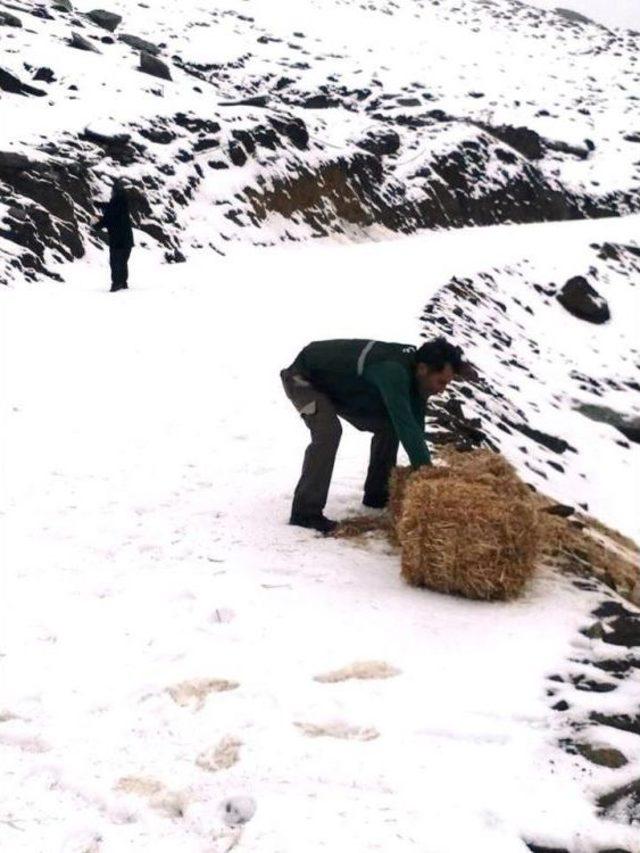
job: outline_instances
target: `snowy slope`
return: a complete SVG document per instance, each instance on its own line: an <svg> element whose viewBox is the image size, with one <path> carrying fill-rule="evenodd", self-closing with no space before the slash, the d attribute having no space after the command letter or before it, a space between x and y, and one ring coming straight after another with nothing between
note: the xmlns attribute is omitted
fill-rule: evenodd
<svg viewBox="0 0 640 853"><path fill-rule="evenodd" d="M512 604L479 604L410 589L399 578L398 556L380 541L362 547L319 538L284 523L307 436L279 386L278 371L308 339L357 333L416 341L422 304L451 277L492 269L523 269L542 244L561 240L578 259L592 241L625 243L638 228L637 218L584 223L504 227L444 232L382 243L240 250L158 270L155 251L141 249L133 259L134 289L115 297L103 291L100 253L63 269L69 287L43 290L40 284L4 291L5 351L9 358L3 424L11 454L5 460L5 550L9 572L4 575L0 744L4 773L0 826L3 848L16 853L160 851L296 851L348 850L511 853L550 848L579 853L640 849L633 805L601 816L595 801L637 778L640 756L637 735L617 723L595 724L593 712L624 721L637 705L638 678L627 649L581 635L598 603L616 601L612 593L543 568L523 599ZM357 510L368 445L367 436L345 431L328 510L338 517ZM313 678L361 660L389 666L390 678L324 683ZM622 752L629 763L616 770L594 764L561 744L592 743ZM258 809L245 827L226 825L224 803L232 796L252 798ZM404 265L407 270L430 267L429 277L412 277L390 302L389 277ZM608 497L610 514L624 520L629 483ZM622 456L603 443L592 452L623 476ZM501 372L478 345L472 351L500 388ZM597 507L600 481L588 479L582 494ZM638 468L637 445L623 456ZM308 302L313 288L322 288L323 299ZM566 713L551 708L560 698L569 704ZM209 679L229 682L218 693Z"/></svg>
<svg viewBox="0 0 640 853"><path fill-rule="evenodd" d="M638 331L640 131L637 36L508 0L366 0L108 3L123 19L113 34L63 4L1 0L0 13L0 156L0 282L2 357L2 549L6 564L0 591L0 849L18 853L176 853L364 851L439 853L639 852L639 615L609 587L542 566L523 599L511 604L478 604L410 589L399 579L398 555L377 538L358 545L323 539L285 525L307 435L279 386L278 373L311 338L359 336L411 342L442 332L467 350L481 377L431 404L429 440L499 447L531 484L640 541ZM128 178L137 228L130 291L108 295L105 251L89 227L116 174ZM358 511L368 438L346 429L327 512L337 518ZM557 299L575 276L594 288L611 317L598 326L576 318ZM141 74L131 34L155 44L172 80ZM383 678L326 682L314 677L358 662L381 661ZM101 52L70 47L74 31Z"/></svg>
<svg viewBox="0 0 640 853"><path fill-rule="evenodd" d="M578 22L510 0L429 3L410 0L361 4L344 0L301 0L295 4L248 0L241 4L184 2L176 16L174 4L158 2L135 7L116 1L108 7L123 18L113 34L84 16L88 3L69 13L56 6L18 0L2 6L21 26L0 25L3 73L13 77L0 86L0 102L11 114L0 143L1 281L17 281L24 275L58 274L58 260L83 255L96 200L104 196L114 173L126 177L135 189L135 218L150 242L159 241L171 261L203 245L223 250L230 240L259 243L344 232L354 238L371 235L372 225L403 232L424 228L611 215L638 209L639 138L637 35ZM123 40L133 35L149 42L170 73L170 82L138 71L139 51ZM69 44L75 32L98 52L78 50ZM230 104L257 97L261 106Z"/></svg>

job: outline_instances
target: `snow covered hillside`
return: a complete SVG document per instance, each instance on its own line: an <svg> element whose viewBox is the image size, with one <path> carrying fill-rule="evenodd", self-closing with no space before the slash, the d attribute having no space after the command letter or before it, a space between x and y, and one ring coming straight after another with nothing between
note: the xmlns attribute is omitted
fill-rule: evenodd
<svg viewBox="0 0 640 853"><path fill-rule="evenodd" d="M93 239L88 230L108 178L117 173L135 186L135 217L149 244L161 244L167 260L178 260L203 245L223 251L230 241L261 243L338 233L370 237L372 225L403 233L426 227L552 220L623 213L640 209L639 35L574 20L512 0L374 0L365 4L343 0L204 2L158 3L134 5L114 0L107 14L86 15L91 5L4 0L0 6L0 103L5 116L0 147L0 282L45 274L58 276L60 260L80 257Z"/></svg>
<svg viewBox="0 0 640 853"><path fill-rule="evenodd" d="M193 0L130 4L115 0L96 15L87 3L0 0L0 424L2 449L0 635L0 848L3 853L369 853L640 853L640 611L640 586L542 564L522 599L507 604L472 602L409 587L400 579L398 553L375 535L357 542L323 538L286 524L307 435L279 382L279 371L313 338L364 337L411 342L441 334L464 347L480 377L430 401L426 430L430 443L499 448L533 488L620 531L637 561L640 538L640 37L511 0ZM110 294L105 247L90 227L115 175L127 179L136 227L129 290ZM369 437L345 428L327 511L335 519L359 512Z"/></svg>

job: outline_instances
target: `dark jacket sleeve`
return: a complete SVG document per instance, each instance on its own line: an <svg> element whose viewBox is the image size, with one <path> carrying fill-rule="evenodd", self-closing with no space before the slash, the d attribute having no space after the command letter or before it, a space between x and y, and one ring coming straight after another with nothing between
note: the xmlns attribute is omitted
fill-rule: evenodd
<svg viewBox="0 0 640 853"><path fill-rule="evenodd" d="M417 422L411 403L410 379L405 369L396 362L379 362L364 368L363 377L378 388L398 437L414 468L431 464L431 457L424 436L424 425Z"/></svg>
<svg viewBox="0 0 640 853"><path fill-rule="evenodd" d="M102 207L102 214L95 224L96 229L102 229L108 227L110 218L110 206L108 203L105 205L98 205Z"/></svg>

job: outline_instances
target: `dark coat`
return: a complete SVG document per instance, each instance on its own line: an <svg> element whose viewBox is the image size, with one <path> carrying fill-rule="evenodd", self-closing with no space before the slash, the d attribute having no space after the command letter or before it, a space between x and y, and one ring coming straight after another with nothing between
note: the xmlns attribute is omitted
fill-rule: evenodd
<svg viewBox="0 0 640 853"><path fill-rule="evenodd" d="M130 249L134 244L132 227L127 196L125 190L115 191L108 203L104 207L103 214L96 224L97 229L107 228L109 236L109 244L111 248L120 249Z"/></svg>

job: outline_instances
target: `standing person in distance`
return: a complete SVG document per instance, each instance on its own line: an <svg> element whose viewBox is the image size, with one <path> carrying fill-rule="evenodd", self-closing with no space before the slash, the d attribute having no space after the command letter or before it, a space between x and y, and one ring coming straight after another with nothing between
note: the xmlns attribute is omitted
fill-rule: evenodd
<svg viewBox="0 0 640 853"><path fill-rule="evenodd" d="M111 277L111 293L128 287L128 263L132 248L134 244L132 227L126 190L121 180L114 180L110 201L103 205L103 214L94 227L99 230L104 228L108 231Z"/></svg>

